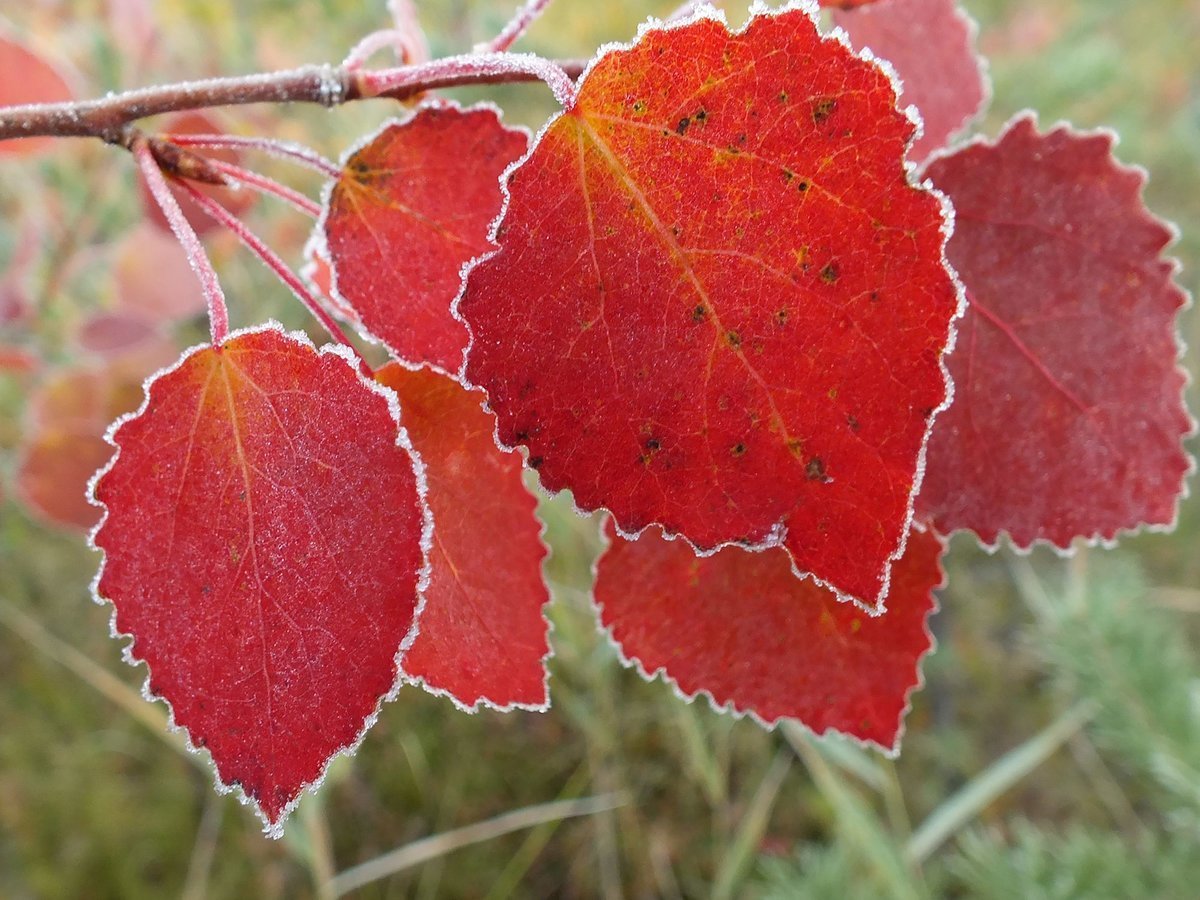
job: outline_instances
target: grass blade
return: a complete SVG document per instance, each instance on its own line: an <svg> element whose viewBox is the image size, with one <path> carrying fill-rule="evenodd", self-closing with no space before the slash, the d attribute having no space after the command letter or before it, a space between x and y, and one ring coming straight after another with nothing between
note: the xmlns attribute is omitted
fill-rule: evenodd
<svg viewBox="0 0 1200 900"><path fill-rule="evenodd" d="M919 863L925 861L935 850L1000 796L1033 771L1085 726L1097 711L1095 703L1086 701L1077 704L1040 732L998 759L935 809L916 830L907 847L908 860Z"/></svg>

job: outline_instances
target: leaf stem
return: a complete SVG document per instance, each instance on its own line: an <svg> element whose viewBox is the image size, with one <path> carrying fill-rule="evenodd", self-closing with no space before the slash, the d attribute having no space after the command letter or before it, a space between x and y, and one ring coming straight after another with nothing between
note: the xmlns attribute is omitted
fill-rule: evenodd
<svg viewBox="0 0 1200 900"><path fill-rule="evenodd" d="M355 72L362 69L368 59L376 53L385 49L392 49L401 63L412 63L420 60L419 51L413 44L409 35L399 29L393 28L373 32L367 35L351 49L342 64L348 71Z"/></svg>
<svg viewBox="0 0 1200 900"><path fill-rule="evenodd" d="M440 86L517 81L531 78L543 81L551 90L558 102L566 109L574 104L576 90L571 76L561 63L531 54L519 53L487 52L447 57L413 66L357 73L358 89L363 96L406 96L428 89L425 85L436 84Z"/></svg>
<svg viewBox="0 0 1200 900"><path fill-rule="evenodd" d="M182 134L166 133L158 136L178 146L212 149L256 150L276 158L300 164L328 178L337 178L341 173L340 167L311 148L293 142L253 136L240 136L217 134Z"/></svg>
<svg viewBox="0 0 1200 900"><path fill-rule="evenodd" d="M207 303L211 338L214 346L220 346L229 335L229 321L227 304L215 271L199 238L184 214L177 200L171 191L146 138L140 135L131 140L131 149L148 188L167 220L175 236L183 248L192 269L198 277ZM203 197L196 189L186 182L178 182L195 195Z"/></svg>
<svg viewBox="0 0 1200 900"><path fill-rule="evenodd" d="M481 54L474 65L461 63L473 57L459 57L382 71L385 88L362 90L369 73L357 73L343 67L310 65L301 68L148 87L93 100L0 107L0 140L40 136L95 137L130 148L137 135L129 128L136 120L161 113L263 103L316 103L329 107L377 96L401 99L434 89L455 86L526 82L551 79L557 97L573 94L572 77L577 77L586 65L580 61L553 61L516 54L519 61L504 66Z"/></svg>
<svg viewBox="0 0 1200 900"><path fill-rule="evenodd" d="M320 204L305 195L270 178L237 165L220 160L210 159L211 165L224 175L237 182L263 194L274 196L285 201L299 211L316 219L322 210Z"/></svg>
<svg viewBox="0 0 1200 900"><path fill-rule="evenodd" d="M553 0L526 0L525 4L519 9L497 37L482 49L498 52L505 51L523 35L532 24L545 10Z"/></svg>
<svg viewBox="0 0 1200 900"><path fill-rule="evenodd" d="M364 374L373 377L373 369L337 323L303 282L277 254L273 251L239 219L223 206L188 182L180 181L179 185L187 192L193 201L215 220L228 229L282 281L317 319L335 341L349 348L357 358Z"/></svg>

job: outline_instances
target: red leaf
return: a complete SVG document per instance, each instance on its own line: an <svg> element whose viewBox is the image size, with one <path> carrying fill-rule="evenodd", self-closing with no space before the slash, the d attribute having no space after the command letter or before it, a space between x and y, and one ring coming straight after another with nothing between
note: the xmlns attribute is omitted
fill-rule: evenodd
<svg viewBox="0 0 1200 900"><path fill-rule="evenodd" d="M656 522L707 550L732 542L786 545L800 569L869 604L881 597L907 527L917 462L931 417L947 396L940 359L958 303L955 285L942 264L943 212L937 196L908 184L902 160L913 125L895 109L892 84L880 70L819 33L806 10L758 15L736 36L715 20L646 31L634 46L602 55L582 84L577 104L544 131L530 156L509 178L510 203L496 235L502 248L471 270L459 310L474 334L465 374L488 392L504 445L524 444L548 489L571 488L581 509L609 508L626 533Z"/></svg>
<svg viewBox="0 0 1200 900"><path fill-rule="evenodd" d="M823 8L844 9L853 9L863 7L878 2L878 0L817 0L819 6Z"/></svg>
<svg viewBox="0 0 1200 900"><path fill-rule="evenodd" d="M411 371L393 363L377 373L378 380L398 393L403 412L403 422L425 465L429 503L435 522L434 542L430 552L431 573L418 634L402 663L403 670L435 693L445 693L459 706L473 710L481 706L544 709L548 702L545 661L550 653L543 607L550 599L540 571L546 551L534 513L536 503L522 483L522 462L516 454L502 452L494 442L494 418L481 410L482 395L465 391L455 380L428 370Z"/></svg>
<svg viewBox="0 0 1200 900"><path fill-rule="evenodd" d="M144 408L110 432L118 453L94 483L94 498L108 510L93 543L106 554L95 592L115 606L114 630L134 638L127 655L148 664L147 692L165 699L195 746L209 749L222 784L238 787L257 807L275 836L303 788L319 780L331 755L356 744L397 680L397 655L413 622L422 567L423 506L411 456L398 442L394 408L335 351L317 351L302 338L269 327L237 334L218 348L200 346L150 383Z"/></svg>
<svg viewBox="0 0 1200 900"><path fill-rule="evenodd" d="M134 314L151 322L174 324L185 318L202 313L206 307L206 301L198 279L191 269L186 254L174 236L146 223L142 223L125 234L113 247L112 268L115 296L121 311Z"/></svg>
<svg viewBox="0 0 1200 900"><path fill-rule="evenodd" d="M932 533L911 532L905 554L894 566L887 614L874 618L809 580L796 579L785 554L774 549L757 553L729 547L708 558L697 558L686 544L648 532L632 543L618 538L609 521L607 532L612 543L598 562L595 595L603 622L626 659L648 677L661 674L690 699L703 691L718 709L727 708L773 726L781 717L798 720L818 735L832 728L890 751L897 751L909 695L920 682L919 662L933 644L925 622L936 606L932 591L942 584L941 543Z"/></svg>
<svg viewBox="0 0 1200 900"><path fill-rule="evenodd" d="M331 189L323 224L329 257L334 269L334 293L358 313L364 328L384 344L395 357L415 365L428 363L448 372L459 371L467 331L450 313L450 305L460 290L462 266L489 248L487 230L501 210L500 176L527 148L526 133L504 127L492 107L465 109L441 103L420 108L409 120L390 123L347 159L342 176Z"/></svg>
<svg viewBox="0 0 1200 900"><path fill-rule="evenodd" d="M978 114L988 97L989 89L981 58L974 50L976 26L955 0L884 0L867 8L834 14L834 22L848 32L854 46L859 49L866 47L893 65L902 81L901 102L911 103L919 109L924 123L924 132L910 150L910 158L919 162L944 145Z"/></svg>
<svg viewBox="0 0 1200 900"><path fill-rule="evenodd" d="M358 326L361 322L356 311L345 302L333 288L333 270L326 254L326 248L322 232L318 229L306 244L304 250L305 262L300 274L308 286L325 305L328 310L343 321Z"/></svg>
<svg viewBox="0 0 1200 900"><path fill-rule="evenodd" d="M104 356L122 354L152 340L161 339L162 333L154 323L138 314L118 313L95 313L82 323L77 336L77 343L82 350Z"/></svg>
<svg viewBox="0 0 1200 900"><path fill-rule="evenodd" d="M1065 549L1076 536L1111 540L1121 529L1172 524L1190 462L1180 443L1193 427L1181 398L1186 376L1177 363L1176 316L1187 296L1172 279L1177 265L1161 255L1175 233L1146 210L1140 197L1145 175L1114 161L1111 134L1083 134L1063 125L1041 135L1032 116L1015 120L995 144L977 143L931 163L927 174L954 200L958 223L947 253L967 287L970 304L949 363L955 382L955 402L939 420L929 446L927 474L918 505L941 532L971 528L989 545L1005 530L1019 548L1043 539Z"/></svg>
<svg viewBox="0 0 1200 900"><path fill-rule="evenodd" d="M62 73L44 57L21 43L0 33L0 107L5 106L64 101L73 99L73 93ZM54 138L27 138L0 142L0 157L27 156L44 151L53 145Z"/></svg>
<svg viewBox="0 0 1200 900"><path fill-rule="evenodd" d="M60 371L38 386L31 399L27 425L23 432L15 478L17 494L31 514L50 525L87 531L100 520L100 511L86 499L89 479L112 456L111 447L102 439L108 424L117 416L134 411L141 400L143 378L164 362L162 344L144 347L145 352L100 366L78 367Z"/></svg>
<svg viewBox="0 0 1200 900"><path fill-rule="evenodd" d="M188 111L170 115L159 124L159 131L168 134L221 134L225 131L212 116L205 112ZM256 196L252 190L197 183L195 187L216 200L236 215L241 216L255 204ZM216 221L199 208L183 190L171 184L171 188L188 221L197 233L203 235L219 227ZM138 182L143 207L149 221L168 235L172 233L164 215L144 183ZM236 164L240 162L240 155L237 151L224 149L205 149L197 152L208 158Z"/></svg>

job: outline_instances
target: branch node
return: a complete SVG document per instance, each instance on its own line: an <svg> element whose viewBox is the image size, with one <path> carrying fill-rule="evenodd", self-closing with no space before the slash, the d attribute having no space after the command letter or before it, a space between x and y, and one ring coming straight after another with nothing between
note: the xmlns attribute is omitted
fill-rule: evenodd
<svg viewBox="0 0 1200 900"><path fill-rule="evenodd" d="M349 98L353 75L343 67L336 67L326 64L319 67L318 74L320 81L318 102L327 108L338 106Z"/></svg>
<svg viewBox="0 0 1200 900"><path fill-rule="evenodd" d="M170 175L182 179L227 187L230 183L229 179L207 159L161 137L151 137L146 141L150 150L161 170Z"/></svg>

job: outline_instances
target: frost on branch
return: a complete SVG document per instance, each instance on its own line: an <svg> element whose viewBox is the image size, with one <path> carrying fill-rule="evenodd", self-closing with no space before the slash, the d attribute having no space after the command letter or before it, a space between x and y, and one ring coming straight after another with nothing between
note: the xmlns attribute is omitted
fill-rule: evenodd
<svg viewBox="0 0 1200 900"><path fill-rule="evenodd" d="M447 372L459 371L467 331L450 313L450 306L460 288L462 265L488 249L488 229L501 209L500 174L527 150L527 133L504 126L491 106L463 110L451 104L440 103L423 107L406 121L390 123L347 159L342 174L329 193L323 224L328 259L333 265L335 295L356 313L363 328L384 343L395 357L413 365L432 364Z"/></svg>
<svg viewBox="0 0 1200 900"><path fill-rule="evenodd" d="M183 135L220 134L223 130L215 116L203 111L188 111L172 115L161 122L160 128L163 132ZM247 212L257 200L256 194L250 190L205 184L194 183L194 186L239 216ZM205 235L220 226L194 203L186 192L171 184L171 190L196 234ZM143 207L148 220L169 236L172 232L166 218L144 182L140 180L139 189ZM205 158L236 164L240 162L241 154L235 149L218 148L204 151Z"/></svg>
<svg viewBox="0 0 1200 900"><path fill-rule="evenodd" d="M536 502L523 485L521 461L517 454L502 452L494 442L495 419L481 409L482 394L466 391L457 381L427 369L412 371L392 363L378 373L378 380L398 393L406 429L425 466L429 505L436 525L430 554L430 575L417 635L402 662L403 671L433 692L446 694L463 708L480 707L543 709L548 705L546 660L550 652L543 608L550 598L540 570L547 551L540 538L541 524L534 514Z"/></svg>
<svg viewBox="0 0 1200 900"><path fill-rule="evenodd" d="M923 133L910 150L910 158L919 162L944 145L978 114L987 100L989 89L982 58L974 50L975 26L956 0L882 0L865 8L834 14L834 22L845 30L856 48L867 48L894 67L902 83L901 102L914 104L920 111L923 123Z"/></svg>
<svg viewBox="0 0 1200 900"><path fill-rule="evenodd" d="M133 638L126 655L149 666L146 692L169 702L175 724L186 729L193 745L210 751L221 784L241 789L276 835L303 788L319 780L331 755L356 743L397 680L397 654L413 623L423 569L424 509L413 457L401 443L391 396L363 380L349 360L268 326L187 352L177 366L151 380L143 409L110 432L118 454L94 482L94 498L108 510L92 541L106 554L95 594L115 606L113 631Z"/></svg>
<svg viewBox="0 0 1200 900"><path fill-rule="evenodd" d="M818 734L833 729L891 751L897 750L910 692L920 683L919 662L933 643L925 622L936 606L932 591L942 584L941 541L931 533L915 531L908 538L906 553L894 566L887 614L873 618L810 580L795 578L782 551L750 553L735 547L698 559L683 542L666 540L650 531L632 543L617 536L609 521L607 531L611 544L598 562L595 595L602 621L625 657L646 674L662 674L690 698L704 691L717 707L727 707L771 725L783 717L797 720Z"/></svg>
<svg viewBox="0 0 1200 900"><path fill-rule="evenodd" d="M941 358L960 300L943 262L943 209L938 197L909 183L902 161L914 125L896 109L893 85L881 70L820 33L805 8L757 16L737 35L712 19L645 31L634 45L604 53L584 77L576 104L546 128L529 157L508 177L509 206L494 236L501 249L471 269L458 309L473 333L465 376L487 390L503 444L524 446L548 489L570 488L582 509L608 508L627 534L657 522L707 551L729 543L786 546L798 568L873 607L885 594L890 564L901 551L919 459L931 418L947 397Z"/></svg>
<svg viewBox="0 0 1200 900"><path fill-rule="evenodd" d="M1115 162L1111 133L1081 133L1061 124L1043 135L1028 114L1014 121L994 144L978 143L932 162L927 173L952 199L958 215L947 255L965 283L969 304L949 366L956 386L953 404L940 418L929 445L927 474L917 510L941 531L969 528L990 545L1005 531L1020 548L1042 539L1065 549L1077 537L1112 539L1123 529L1171 525L1191 462L1180 442L1193 428L1181 395L1187 377L1178 364L1176 317L1188 297L1173 279L1177 266L1162 253L1175 237L1172 229L1147 211L1140 197L1145 174Z"/></svg>

